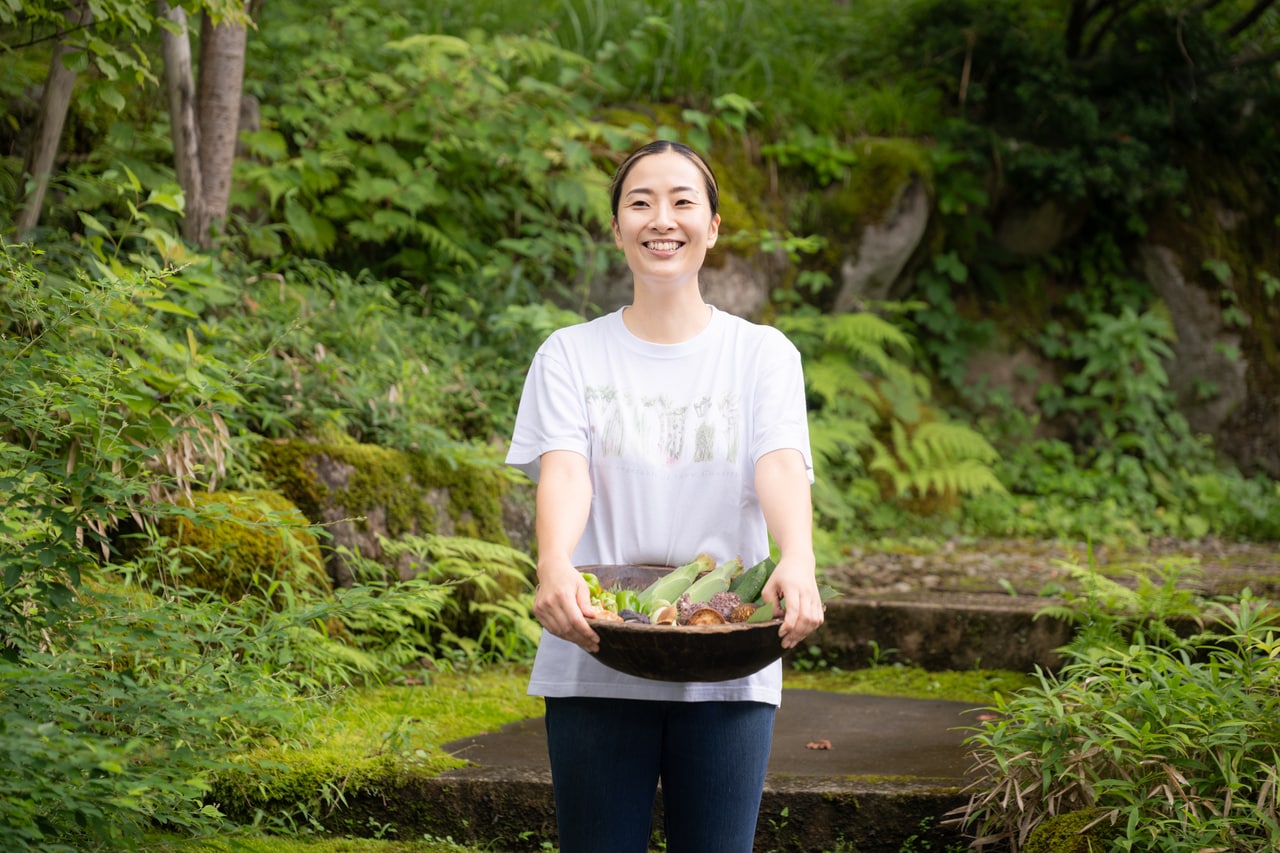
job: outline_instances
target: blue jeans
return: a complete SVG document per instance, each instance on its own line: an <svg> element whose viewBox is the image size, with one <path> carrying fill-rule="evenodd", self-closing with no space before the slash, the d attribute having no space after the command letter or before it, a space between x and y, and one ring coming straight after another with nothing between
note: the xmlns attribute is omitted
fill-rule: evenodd
<svg viewBox="0 0 1280 853"><path fill-rule="evenodd" d="M561 853L644 853L648 851L654 803L659 779L662 785L664 825L668 853L751 853L772 738L775 706L753 702L668 702L585 698L547 698L545 718Z"/></svg>

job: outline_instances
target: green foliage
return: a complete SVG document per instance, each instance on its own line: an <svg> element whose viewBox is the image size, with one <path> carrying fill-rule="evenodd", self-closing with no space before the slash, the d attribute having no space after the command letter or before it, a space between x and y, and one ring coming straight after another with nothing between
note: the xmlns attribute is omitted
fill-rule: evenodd
<svg viewBox="0 0 1280 853"><path fill-rule="evenodd" d="M403 450L447 448L465 436L472 426L465 418L468 389L461 387L438 331L441 325L405 306L393 293L393 284L363 273L355 277L317 260L292 259L275 268L251 264L242 272L241 307L206 321L227 340L229 358L263 351L271 356L256 363L255 382L245 393L250 430L266 437L345 435L357 441Z"/></svg>
<svg viewBox="0 0 1280 853"><path fill-rule="evenodd" d="M75 10L64 3L41 0L13 0L0 5L0 53L28 49L56 38L65 44L68 51L63 63L72 71L92 74L90 89L94 97L111 110L120 112L126 109L128 97L140 85L159 85L149 53L131 47L131 42L144 39L166 25L158 15L156 4L142 0L96 0L84 4L90 14L85 26L77 25ZM235 0L204 0L185 4L193 15L206 11L218 20L246 22L245 6Z"/></svg>
<svg viewBox="0 0 1280 853"><path fill-rule="evenodd" d="M431 30L463 35L474 27L491 32L547 32L562 47L594 62L593 79L601 82L598 98L621 104L653 102L682 104L706 112L716 97L731 91L754 103L769 105L769 115L788 116L821 132L844 125L855 116L873 117L868 100L857 102L856 73L865 67L880 72L879 59L891 53L877 37L898 20L900 3L796 5L776 0L663 0L646 3L603 3L596 0L517 2L478 4L452 1L432 4ZM881 103L880 115L896 113Z"/></svg>
<svg viewBox="0 0 1280 853"><path fill-rule="evenodd" d="M7 284L0 292L0 386L5 402L0 410L0 488L8 494L4 532L19 539L8 539L0 549L6 586L16 585L24 566L59 567L72 587L93 558L85 543L106 550L108 533L120 519L140 512L145 501L189 489L194 481L211 482L222 473L229 447L226 424L211 406L239 399L225 364L200 352L194 335L177 342L156 331L170 312L183 313L171 298L167 278L144 268L123 266L116 258L88 255L87 266L103 276L95 281L83 272L64 279L55 263L44 272L34 264L42 257L23 247L1 246L0 261Z"/></svg>
<svg viewBox="0 0 1280 853"><path fill-rule="evenodd" d="M271 220L245 219L242 228L252 250L272 257L291 249L326 256L342 267L401 277L433 310L457 312L473 322L498 305L537 299L540 293L569 293L573 277L598 272L601 258L595 242L609 220L604 190L608 175L597 163L598 149L625 145L634 137L593 121L581 92L591 90L589 63L534 35L452 36L415 29L403 16L380 14L363 4L344 4L331 12L324 27L310 19L277 35L305 58L305 66L279 76L280 87L262 90L263 130L245 136L253 155L240 169L246 208L268 214Z"/></svg>
<svg viewBox="0 0 1280 853"><path fill-rule="evenodd" d="M208 329L198 325L172 343L170 317L191 321L191 302L200 298L195 269L173 278L149 271L145 251L132 266L98 237L89 240L84 267L98 275L63 276L67 258L50 259L20 247L4 247L0 321L0 481L6 509L0 527L3 587L0 591L0 766L1 836L5 849L81 849L84 844L124 843L148 826L195 830L221 820L220 811L205 804L211 776L249 739L287 736L290 703L391 674L402 659L351 644L341 624L385 624L411 609L425 624L436 620L449 598L443 586L425 581L365 585L331 595L277 577L227 600L190 590L179 583L193 558L207 560L212 543L201 550L152 533L151 519L181 518L193 530L216 530L225 515L203 500L188 504L181 496L194 485L212 482L229 451L223 413L242 398L230 372L197 344ZM139 531L127 561L116 552L117 536L126 520ZM285 547L285 560L316 570L311 551ZM104 558L125 580L105 582ZM265 518L255 523L265 529L282 523ZM281 533L297 535L296 523L286 523Z"/></svg>
<svg viewBox="0 0 1280 853"><path fill-rule="evenodd" d="M1168 595L1172 584L1141 586L1115 610L1106 598L1089 595L1077 604L1080 620L1101 628L1080 634L1064 651L1067 662L1058 674L1040 673L1040 685L1003 698L991 709L1000 716L969 737L980 775L958 819L988 846L1026 833L1051 817L1087 809L1118 831L1106 849L1196 853L1210 848L1266 852L1280 843L1280 799L1277 795L1277 713L1280 709L1280 648L1276 641L1277 611L1246 591L1236 598L1202 603L1203 629L1188 634L1182 621L1186 600Z"/></svg>
<svg viewBox="0 0 1280 853"><path fill-rule="evenodd" d="M951 422L930 405L928 380L911 367L911 340L890 321L870 312L830 316L799 312L779 318L778 326L792 337L804 356L810 399L810 440L821 474L815 487L815 506L820 526L840 536L875 528L874 509L887 503L926 514L948 512L957 496L1003 490L991 467L998 457L989 442L963 424Z"/></svg>
<svg viewBox="0 0 1280 853"><path fill-rule="evenodd" d="M1070 444L1058 439L1032 439L1023 434L1001 459L1000 478L1011 494L986 494L966 503L966 517L973 530L996 535L1031 536L1065 535L1099 541L1106 539L1137 540L1153 535L1198 538L1211 532L1266 540L1280 535L1280 506L1276 502L1276 483L1263 477L1248 478L1216 458L1206 440L1194 435L1177 409L1164 365L1172 354L1168 344L1173 334L1167 317L1152 310L1141 314L1126 304L1115 313L1093 309L1078 330L1057 322L1050 323L1042 339L1046 355L1073 367L1058 385L1042 386L1040 399L1045 415L1064 425L1074 441Z"/></svg>
<svg viewBox="0 0 1280 853"><path fill-rule="evenodd" d="M532 576L535 565L529 555L506 546L459 537L407 536L395 542L382 542L387 556L406 565L418 578L450 589L453 594L444 605L440 617L418 628L425 631L423 650L456 665L472 666L492 663L532 661L542 630L532 615Z"/></svg>

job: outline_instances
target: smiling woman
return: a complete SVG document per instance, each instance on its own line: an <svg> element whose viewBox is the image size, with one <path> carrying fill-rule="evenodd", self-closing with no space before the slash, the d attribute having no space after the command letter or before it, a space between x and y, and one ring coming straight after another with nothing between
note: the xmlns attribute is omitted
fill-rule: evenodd
<svg viewBox="0 0 1280 853"><path fill-rule="evenodd" d="M697 554L754 565L770 555L770 534L780 555L761 596L784 612L771 644L791 649L823 622L812 543L811 460L800 353L777 329L747 322L703 301L699 273L720 227L716 178L702 157L683 144L658 140L635 151L620 164L611 187L613 233L633 275L632 303L615 312L553 333L538 350L526 379L507 461L535 479L538 582L533 612L544 628L528 691L543 698L561 853L647 851L655 795L661 779L667 850L752 851L776 708L781 699L781 661L748 666L743 676L722 681L673 682L620 673L593 657L600 647L589 589L577 567L587 565L685 565ZM599 784L610 778L610 807L600 809Z"/></svg>
<svg viewBox="0 0 1280 853"><path fill-rule="evenodd" d="M717 183L708 165L689 150L670 142L655 142L636 151L620 166L611 188L614 240L624 253L634 281L634 303L622 316L629 331L656 343L676 343L702 331L711 316L699 289L699 274L708 250L715 245L720 222Z"/></svg>

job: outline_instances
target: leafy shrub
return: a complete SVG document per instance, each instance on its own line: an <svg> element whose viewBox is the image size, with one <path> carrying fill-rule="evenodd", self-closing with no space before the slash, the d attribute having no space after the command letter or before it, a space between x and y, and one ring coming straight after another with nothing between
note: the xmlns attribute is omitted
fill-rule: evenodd
<svg viewBox="0 0 1280 853"><path fill-rule="evenodd" d="M174 583L190 550L151 533L153 521L180 514L197 529L215 526L219 514L173 502L217 473L216 459L204 463L181 438L201 427L216 432L216 412L239 395L221 361L201 353L190 335L174 345L158 316L182 312L167 299L162 277L99 255L84 264L101 277L52 275L32 264L39 257L20 247L3 246L0 329L0 481L4 504L0 542L0 845L9 850L67 850L129 842L154 825L192 831L221 821L220 811L205 800L210 778L245 741L260 737L287 738L293 701L327 694L342 685L383 678L393 669L388 659L350 645L328 633L340 615L353 622L412 608L429 622L447 601L441 586L422 582L344 590L326 598L279 582L270 590L290 605L274 608L263 595L245 594L232 602L196 594ZM143 535L127 561L114 551L116 529L127 518Z"/></svg>
<svg viewBox="0 0 1280 853"><path fill-rule="evenodd" d="M956 820L974 833L978 849L1008 843L1017 850L1033 828L1053 816L1087 809L1116 833L1107 850L1199 853L1207 849L1270 852L1280 841L1280 775L1276 745L1280 737L1280 650L1276 630L1280 613L1246 591L1235 598L1195 603L1171 581L1130 590L1103 582L1074 603L1075 615L1084 627L1064 650L1066 662L1059 673L1039 672L1040 685L1003 698L990 709L999 716L969 737L979 776Z"/></svg>
<svg viewBox="0 0 1280 853"><path fill-rule="evenodd" d="M440 587L448 594L430 620L409 619L393 631L404 648L412 647L414 657L402 663L426 656L445 664L462 668L502 662L530 663L537 648L542 628L532 616L532 578L534 565L529 555L506 546L473 539L429 535L403 537L395 541L382 541L387 556L415 575L418 581ZM372 636L385 634L387 627L346 622L363 646L367 646Z"/></svg>
<svg viewBox="0 0 1280 853"><path fill-rule="evenodd" d="M1196 539L1210 534L1267 540L1280 536L1280 494L1275 483L1262 477L1247 478L1216 457L1207 438L1195 436L1177 409L1166 370L1171 332L1168 319L1155 312L1139 313L1126 305L1113 313L1091 305L1078 329L1054 321L1041 337L1046 355L1067 366L1061 385L1044 385L1039 396L1044 412L1072 441L1033 438L1027 429L1013 437L997 471L1009 493L986 493L966 500L966 522L973 531L1000 536L1068 536L1099 541L1106 539L1138 541L1153 535Z"/></svg>
<svg viewBox="0 0 1280 853"><path fill-rule="evenodd" d="M930 405L928 380L911 368L911 340L888 320L867 312L831 317L801 312L779 318L776 324L790 335L803 354L810 401L810 428L815 464L823 467L814 493L819 525L844 536L874 524L876 507L897 506L899 515L879 515L887 525L899 520L902 509L926 515L945 515L955 510L959 496L1003 490L990 465L996 461L995 450L977 432L951 420Z"/></svg>
<svg viewBox="0 0 1280 853"><path fill-rule="evenodd" d="M633 137L587 118L591 111L580 93L591 90L589 63L536 36L467 34L463 38L419 29L398 14L381 14L363 4L345 4L332 11L320 28L313 19L280 35L307 64L277 78L285 84L262 93L264 129L245 135L253 157L242 164L244 234L252 251L273 258L287 249L324 257L353 273L368 268L380 277L400 279L433 310L457 312L473 322L501 304L538 300L543 294L572 293L572 284L600 269L596 241L607 226L606 173L596 158Z"/></svg>

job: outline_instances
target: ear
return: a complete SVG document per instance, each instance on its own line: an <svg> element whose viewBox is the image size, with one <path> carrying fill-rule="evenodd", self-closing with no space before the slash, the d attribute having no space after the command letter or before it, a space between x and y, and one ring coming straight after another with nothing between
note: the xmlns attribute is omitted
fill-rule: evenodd
<svg viewBox="0 0 1280 853"><path fill-rule="evenodd" d="M708 248L714 247L718 236L718 232L721 221L719 214L713 216L709 229L707 243Z"/></svg>
<svg viewBox="0 0 1280 853"><path fill-rule="evenodd" d="M622 240L618 222L616 217L611 217L611 227L615 240L615 244L618 248L622 248Z"/></svg>

